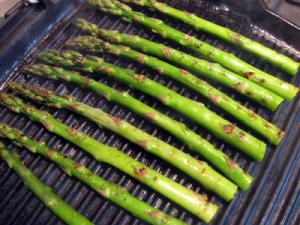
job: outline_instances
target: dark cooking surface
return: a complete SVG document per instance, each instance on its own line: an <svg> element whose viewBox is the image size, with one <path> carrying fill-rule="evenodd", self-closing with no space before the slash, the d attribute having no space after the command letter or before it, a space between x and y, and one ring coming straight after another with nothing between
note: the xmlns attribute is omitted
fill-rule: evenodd
<svg viewBox="0 0 300 225"><path fill-rule="evenodd" d="M287 20L288 21L293 23L300 28L300 0L263 0L271 11L275 13L279 16Z"/></svg>
<svg viewBox="0 0 300 225"><path fill-rule="evenodd" d="M195 182L165 162L144 151L120 137L104 129L99 129L91 122L65 110L49 110L55 116L69 125L80 129L109 145L115 146L155 169L198 192L206 193L212 201L223 206L211 224L234 225L281 224L296 225L300 224L300 192L299 174L300 164L300 99L299 95L290 103L286 102L273 114L225 88L220 89L286 130L286 136L280 147L269 146L264 162L257 163L210 135L205 130L178 114L138 91L129 91L135 96L150 105L185 123L238 161L241 166L253 174L256 180L247 192L240 191L231 203L225 203L204 190ZM36 53L51 48L61 48L66 40L79 33L72 23L76 17L81 16L106 28L117 29L125 32L138 34L150 39L163 41L158 37L136 25L132 26L120 21L118 17L105 15L96 11L81 1L67 0L41 7L22 9L0 29L0 80L12 79L40 85L61 93L70 93L88 104L99 107L130 122L136 126L199 158L168 133L135 115L121 106L108 102L100 96L71 84L27 76L20 72L24 64L31 63ZM265 11L255 1L222 1L222 5L194 0L176 1L167 1L178 7L193 11L201 16L231 28L291 56L300 61L300 32ZM45 182L53 187L56 193L96 224L106 225L111 224L146 224L124 210L101 197L80 182L66 175L52 163L22 149L18 149L23 161ZM75 160L83 163L106 179L126 187L130 192L158 208L191 224L203 224L201 221L175 204L119 171L105 164L98 163L78 148L64 140L45 131L40 124L30 122L25 116L15 114L0 105L0 121L8 123L25 131L28 135L44 140L51 146L69 155ZM48 224L62 224L59 220L34 197L11 170L1 160L0 165L0 224ZM208 42L225 50L233 52L255 65L298 86L300 82L300 76L291 77L251 55L201 32L194 32L187 26L163 16L165 21ZM232 118L210 104L193 91L177 83L139 65L105 55L107 59L120 65L135 69L139 72L144 73L186 96L206 103L212 109L231 120ZM128 88L102 75L100 79L110 85L124 90ZM153 15L151 11L145 10L146 14ZM295 47L279 41L284 40ZM4 81L1 88L6 89ZM12 144L9 149L15 149ZM251 25L251 21L258 26ZM166 43L175 46L172 42Z"/></svg>

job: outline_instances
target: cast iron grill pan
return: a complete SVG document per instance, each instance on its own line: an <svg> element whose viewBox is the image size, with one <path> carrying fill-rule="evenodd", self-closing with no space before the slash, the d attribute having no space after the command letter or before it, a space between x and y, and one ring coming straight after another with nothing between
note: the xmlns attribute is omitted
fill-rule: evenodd
<svg viewBox="0 0 300 225"><path fill-rule="evenodd" d="M84 74L118 89L127 91L138 99L175 119L184 123L228 154L255 177L255 181L247 192L240 191L231 203L226 203L205 190L193 180L166 162L150 154L123 138L105 129L101 129L87 119L65 110L54 110L29 102L42 109L48 111L61 121L88 134L106 144L117 148L183 185L197 192L207 194L210 200L222 206L219 212L211 224L300 224L299 205L299 158L300 111L299 96L292 102L281 105L276 113L271 113L249 100L213 82L208 81L230 96L279 126L286 131L286 137L277 149L269 145L264 162L257 163L230 146L219 140L202 128L173 110L169 109L154 99L138 91L132 90L116 81L100 74L89 74ZM26 55L24 61L21 57L15 62L14 71L8 69L2 75L2 79L15 80L32 85L38 85L55 91L59 94L69 94L75 96L81 101L93 106L98 107L111 114L126 120L137 127L200 159L199 155L192 152L176 138L121 106L107 101L101 96L72 84L23 74L22 67L35 62L35 54L48 49L62 49L66 40L80 33L73 24L76 18L82 17L96 23L101 27L139 35L187 51L172 42L167 42L158 36L139 26L123 22L117 17L103 14L82 2L73 3L74 8L51 27L40 40L36 38L34 46L26 52L23 48L14 54ZM25 163L42 181L48 184L68 203L96 224L107 225L146 224L115 204L106 200L82 183L68 176L50 161L9 144L9 148L18 152ZM32 122L25 116L13 113L0 105L0 121L21 129L28 135L40 140L46 141L49 145L88 167L105 179L123 186L137 197L162 210L190 224L204 224L193 215L144 185L107 164L95 162L92 157L68 142L46 131L40 124ZM49 225L62 224L23 184L14 172L1 160L0 165L0 224L12 225L21 224L45 224ZM294 58L300 60L299 44L293 48L260 27L253 24L243 13L236 11L234 5L230 9L225 6L211 2L194 1L167 1L172 5L195 13L203 17L228 27ZM231 45L206 34L194 31L191 27L157 13L135 7L148 15L161 18L169 24L220 48L233 53L258 67L298 86L300 82L298 76L293 77L285 74L261 60ZM185 96L204 103L220 115L234 122L237 122L228 115L211 104L192 90L143 66L124 59L114 57L104 53L103 58L117 65L135 70L146 75ZM42 10L54 10L67 4L65 0ZM9 91L4 81L1 89ZM250 132L247 128L237 123L241 127ZM44 25L52 22L44 20ZM299 31L294 38L299 37Z"/></svg>

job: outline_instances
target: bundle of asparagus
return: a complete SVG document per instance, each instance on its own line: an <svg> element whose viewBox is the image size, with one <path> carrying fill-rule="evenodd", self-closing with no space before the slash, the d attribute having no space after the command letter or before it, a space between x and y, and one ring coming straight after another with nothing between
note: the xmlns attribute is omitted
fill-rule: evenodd
<svg viewBox="0 0 300 225"><path fill-rule="evenodd" d="M115 184L109 182L103 179L81 164L72 160L59 152L51 149L43 142L39 142L31 138L24 135L21 131L4 124L0 124L0 137L9 138L14 143L19 146L27 148L30 152L39 154L54 162L66 172L69 176L73 176L82 181L102 196L108 199L129 211L136 216L151 224L158 225L167 225L171 224L178 225L185 225L185 223L162 212L136 198L123 188ZM90 223L83 223L81 217L77 218L77 215L70 218L72 212L64 211L61 209L57 215L63 217L65 222L68 224L75 224L74 221L81 225L86 224L92 224ZM43 191L43 187L40 184L35 190ZM32 185L31 179L27 184ZM7 155L9 153L5 152L3 153ZM0 150L1 148L1 141L0 143Z"/></svg>
<svg viewBox="0 0 300 225"><path fill-rule="evenodd" d="M56 215L67 224L72 225L93 225L93 223L88 220L67 204L57 195L54 193L50 187L43 183L25 166L23 164L20 160L17 154L11 152L5 148L4 144L0 141L0 156L7 164L11 168L15 171L27 187Z"/></svg>
<svg viewBox="0 0 300 225"><path fill-rule="evenodd" d="M270 143L278 145L283 137L284 132L252 111L229 97L203 80L184 69L172 65L150 55L153 55L205 76L231 88L274 111L284 99L290 100L298 93L298 88L258 69L236 57L169 26L160 20L148 17L141 13L135 11L121 2L132 3L151 8L189 24L199 30L203 30L254 53L291 74L295 74L299 68L299 63L235 32L188 13L154 0L87 0L102 11L118 15L129 22L136 22L163 36L191 49L219 64L209 62L164 45L135 36L98 28L95 24L79 19L76 24L80 29L94 35L77 37L68 41L67 46L75 50L86 51L94 54L106 52L139 62L190 87L240 121L268 139ZM25 71L36 75L65 80L97 92L110 101L117 102L166 130L188 145L189 149L197 151L245 191L254 179L225 154L180 122L176 121L143 103L128 94L116 90L92 79L83 76L79 73L55 66L60 66L87 72L100 72L117 79L130 86L156 98L169 107L178 111L208 129L218 137L236 147L258 161L263 159L266 147L264 143L208 109L202 104L182 96L145 76L113 65L96 56L84 56L74 51L51 51L41 54L38 58L53 66L38 64L26 67ZM211 220L218 210L218 206L208 201L206 196L191 191L114 148L106 146L85 134L62 123L49 114L23 102L20 98L0 91L0 103L15 112L25 114L34 121L40 122L47 129L73 143L92 155L96 160L110 164L147 185L207 222ZM70 96L60 96L46 89L10 81L9 86L22 95L51 107L68 109L93 121L98 125L106 128L124 137L148 151L169 162L227 201L232 199L237 190L237 186L219 174L205 162L196 160L191 156L120 119L112 116L99 109L85 104ZM21 131L0 123L0 137L8 138L17 145L44 156L59 165L68 175L76 177L106 198L123 207L138 217L152 224L186 224L141 201L122 188L101 178L82 165L49 148L45 143L36 141L26 136ZM17 156L6 149L0 141L0 156L14 169L29 188L57 215L68 224L92 224L64 202L34 176L20 161ZM129 46L117 45L112 43L124 44Z"/></svg>
<svg viewBox="0 0 300 225"><path fill-rule="evenodd" d="M217 105L242 122L268 139L273 144L278 145L283 137L283 132L278 128L261 117L251 110L247 108L220 91L194 75L183 69L178 68L163 61L155 57L149 56L125 46L116 45L103 41L92 36L80 36L76 38L68 40L66 44L69 47L76 50L87 51L93 53L108 52L118 56L123 56L136 61L140 62L161 73L175 79L180 82L190 87L211 101L212 103Z"/></svg>
<svg viewBox="0 0 300 225"><path fill-rule="evenodd" d="M96 92L105 97L107 100L116 102L130 109L134 112L147 119L166 130L185 143L190 149L199 153L221 171L229 178L237 184L241 189L246 190L254 179L236 163L220 150L216 149L213 145L191 130L185 125L167 116L143 103L130 95L126 92L120 92L104 84L83 76L79 73L61 68L53 67L45 65L33 65L25 68L25 72L36 74L34 75L49 77L53 79L59 79L71 82Z"/></svg>
<svg viewBox="0 0 300 225"><path fill-rule="evenodd" d="M133 126L120 118L114 117L97 108L95 108L80 102L75 97L69 96L58 96L53 92L46 89L35 86L32 87L18 83L12 82L8 84L17 92L33 100L46 104L51 107L60 108L65 108L77 113L95 122L100 127L104 127L126 138L130 141L138 145L147 151L167 161L196 180L207 189L215 193L225 200L230 201L234 196L237 190L237 186L219 174L206 163L202 161L197 160L189 155L170 145Z"/></svg>
<svg viewBox="0 0 300 225"><path fill-rule="evenodd" d="M194 192L153 170L142 163L130 157L126 154L112 147L106 146L82 132L66 125L56 119L47 112L39 110L33 106L26 104L19 98L12 95L0 92L0 103L6 106L13 111L17 113L21 113L27 115L31 120L39 122L49 131L60 136L81 148L93 156L98 161L107 163L117 168L131 176L170 199L205 221L208 222L214 217L219 207L213 203L209 202L206 196Z"/></svg>
<svg viewBox="0 0 300 225"><path fill-rule="evenodd" d="M100 38L113 42L125 44L138 49L145 53L154 55L163 59L177 64L185 68L194 72L199 73L224 85L246 96L264 106L273 111L277 109L277 108L284 99L270 91L222 67L218 64L205 61L183 52L159 43L150 41L137 36L120 33L121 32L101 29L96 25L88 22L82 19L78 19L76 24L80 29Z"/></svg>
<svg viewBox="0 0 300 225"><path fill-rule="evenodd" d="M227 68L268 89L280 96L286 99L291 100L298 93L298 88L271 75L263 71L258 69L235 56L212 46L194 37L184 33L166 24L161 20L145 16L144 14L134 11L128 6L116 0L87 0L89 2L100 10L116 15L118 15L130 22L136 22L154 31L162 36L162 37L171 39L179 44L189 48L199 53L205 57L222 65Z"/></svg>
<svg viewBox="0 0 300 225"><path fill-rule="evenodd" d="M300 64L292 59L269 48L257 42L252 40L229 29L221 26L199 17L192 13L180 10L172 7L164 3L154 0L120 0L124 2L137 4L137 5L149 7L150 9L154 9L162 13L170 16L193 26L197 30L205 31L233 44L238 46L248 51L261 57L272 64L280 68L290 74L295 75L299 69Z"/></svg>
<svg viewBox="0 0 300 225"><path fill-rule="evenodd" d="M117 79L129 85L134 88L142 91L156 98L166 105L180 112L206 128L216 135L218 137L234 146L250 156L257 160L262 160L266 149L266 144L242 130L235 125L224 119L208 109L201 103L182 96L173 91L141 74L137 74L131 70L121 68L105 62L101 58L93 56L89 57L83 57L80 53L72 51L51 51L41 54L39 58L48 63L54 65L66 66L82 70L88 72L100 72Z"/></svg>

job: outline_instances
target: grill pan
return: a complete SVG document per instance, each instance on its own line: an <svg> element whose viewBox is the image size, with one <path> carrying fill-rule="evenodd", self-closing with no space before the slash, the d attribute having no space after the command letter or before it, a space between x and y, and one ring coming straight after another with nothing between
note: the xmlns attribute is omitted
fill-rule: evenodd
<svg viewBox="0 0 300 225"><path fill-rule="evenodd" d="M77 128L106 144L117 148L194 191L208 195L209 199L222 207L211 224L249 225L260 224L277 225L281 224L300 225L300 137L300 99L299 95L291 102L284 102L274 114L228 89L209 81L221 90L286 131L286 136L278 148L269 145L263 162L257 163L230 146L222 142L188 119L163 105L152 98L143 94L102 75L85 74L118 89L126 90L142 101L175 119L185 123L191 128L229 155L254 176L255 180L247 192L239 191L232 202L226 203L205 190L197 183L164 161L146 152L123 138L104 129L99 129L96 125L84 118L65 110L55 110L36 104L40 108L48 111L60 120L72 127ZM190 154L201 160L200 156L192 152L176 138L121 106L107 101L97 94L67 83L22 74L23 65L34 62L36 53L52 48L62 49L65 41L79 33L72 22L80 16L104 28L115 29L132 34L138 34L148 39L155 40L180 49L176 44L164 40L142 27L123 22L117 17L103 14L89 6L85 1L77 0L46 1L38 6L20 9L4 23L0 29L0 70L1 90L7 90L5 80L16 80L32 85L37 84L60 93L75 95L79 100L122 118L141 129ZM300 61L300 32L296 26L291 26L267 11L258 0L224 1L171 0L167 2L173 6L193 12L200 16L230 28L263 44ZM9 149L16 150L24 162L42 181L51 186L69 204L96 224L107 225L136 225L145 223L111 202L107 201L82 183L68 176L55 165L41 157L9 144ZM21 129L28 135L47 142L50 146L68 155L75 160L84 164L105 179L123 186L137 197L162 210L190 224L205 224L188 212L142 184L112 167L103 163L98 163L90 156L66 141L45 131L40 124L32 122L24 116L15 114L0 105L0 121ZM0 224L11 225L48 224L46 225L62 224L23 184L14 172L1 160L0 165ZM213 45L233 53L254 65L299 87L300 81L299 73L294 77L287 75L254 56L243 51L208 34L193 31L191 27L155 12L134 7L153 17L159 17L168 23ZM235 120L188 88L174 81L136 63L104 54L104 58L117 65L135 70L146 75L185 96L203 102L211 109L227 119L234 122ZM240 127L251 133L247 128L238 123Z"/></svg>

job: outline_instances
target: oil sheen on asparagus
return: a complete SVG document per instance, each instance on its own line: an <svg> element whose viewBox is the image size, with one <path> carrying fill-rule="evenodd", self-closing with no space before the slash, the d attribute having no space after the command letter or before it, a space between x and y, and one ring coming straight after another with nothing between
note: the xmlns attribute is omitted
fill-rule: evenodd
<svg viewBox="0 0 300 225"><path fill-rule="evenodd" d="M273 111L275 111L283 100L283 98L243 77L230 71L215 63L208 62L172 48L160 43L151 41L134 35L130 35L114 31L97 28L99 26L82 19L78 19L76 24L80 29L100 38L113 42L128 45L145 53L157 56L165 60L181 66L190 71L200 74L218 82L240 93Z"/></svg>
<svg viewBox="0 0 300 225"><path fill-rule="evenodd" d="M107 163L117 168L127 174L131 176L170 199L197 216L206 222L209 222L214 216L218 210L218 206L208 201L207 197L192 191L157 172L115 148L107 146L76 129L68 126L56 119L51 115L48 112L39 110L31 105L24 103L22 99L7 93L0 92L0 102L16 113L20 113L24 114L34 121L40 122L47 130L71 142L90 154L98 161Z"/></svg>
<svg viewBox="0 0 300 225"><path fill-rule="evenodd" d="M239 165L220 150L215 147L199 135L187 127L186 125L175 120L147 105L132 96L127 92L119 91L108 86L103 83L99 82L87 77L82 76L80 73L52 66L44 65L36 65L25 67L25 72L36 75L57 80L64 80L68 82L74 83L80 86L94 91L102 96L109 101L112 101L120 104L128 108L139 115L166 130L182 141L192 150L202 155L207 160L210 162L224 174L238 185L241 189L246 190L252 182L253 177L241 168Z"/></svg>
<svg viewBox="0 0 300 225"><path fill-rule="evenodd" d="M43 142L39 142L23 134L23 132L19 130L4 124L0 124L0 137L8 138L17 145L23 147L27 148L30 152L39 154L45 157L60 166L69 176L73 176L82 181L102 196L129 211L134 215L151 224L156 225L168 225L172 224L177 225L187 225L184 222L172 217L140 200L132 195L125 189L113 183L111 183L103 179L83 165L69 158L58 151L51 149ZM69 212L63 212L66 214Z"/></svg>
<svg viewBox="0 0 300 225"><path fill-rule="evenodd" d="M96 123L100 128L103 127L108 129L126 138L130 141L136 144L147 151L165 160L177 168L181 170L196 180L207 189L215 193L225 200L230 201L234 196L237 190L237 186L219 174L205 162L198 163L200 161L196 159L180 150L141 130L121 119L117 117L114 117L98 108L95 108L80 102L75 97L69 96L60 96L49 90L35 86L31 87L20 83L10 82L9 86L19 93L35 101L46 104L51 107L60 108L65 108L81 115Z"/></svg>
<svg viewBox="0 0 300 225"><path fill-rule="evenodd" d="M266 144L258 139L242 130L235 125L219 116L204 106L204 104L192 100L183 96L148 78L142 74L138 74L134 71L126 69L107 63L101 58L95 56L83 57L80 53L73 51L63 51L59 52L54 50L40 54L40 59L50 64L66 66L79 69L88 72L100 72L117 79L133 88L137 89L154 97L169 107L176 110L190 118L210 131L218 137L234 146L250 156L257 160L262 160L266 149Z"/></svg>
<svg viewBox="0 0 300 225"><path fill-rule="evenodd" d="M102 11L111 13L115 15L118 15L130 22L135 22L144 26L161 35L162 37L170 39L182 45L195 51L211 60L216 62L250 80L270 90L283 98L290 100L295 97L298 91L298 88L271 75L245 62L232 54L225 52L194 37L184 33L166 24L161 20L155 18L147 17L142 13L134 11L128 6L116 0L87 0L93 5Z"/></svg>
<svg viewBox="0 0 300 225"><path fill-rule="evenodd" d="M70 206L66 203L57 195L53 191L49 186L43 183L23 164L19 158L16 153L13 153L5 148L4 144L0 141L0 156L7 164L10 168L14 170L29 190L31 190L46 206L48 208L63 221L67 224L72 225L92 225L94 224L80 214Z"/></svg>
<svg viewBox="0 0 300 225"><path fill-rule="evenodd" d="M247 51L259 56L274 65L280 68L291 75L295 75L299 69L300 64L292 59L269 48L234 31L230 29L216 24L205 19L199 17L192 13L177 9L166 4L155 0L120 0L124 2L137 4L141 6L145 6L177 19L186 23L192 26L197 30L204 31L208 33L212 34L224 40L240 47Z"/></svg>
<svg viewBox="0 0 300 225"><path fill-rule="evenodd" d="M283 137L283 132L273 124L267 121L251 110L226 95L203 80L195 76L189 72L181 68L178 68L159 59L134 50L129 47L120 45L116 45L103 41L92 36L80 36L70 40L65 44L69 47L76 50L87 51L92 53L107 52L117 56L122 56L139 62L157 71L162 74L170 77L190 87L212 102L214 104L218 106L260 134L265 137L273 144L278 145Z"/></svg>

